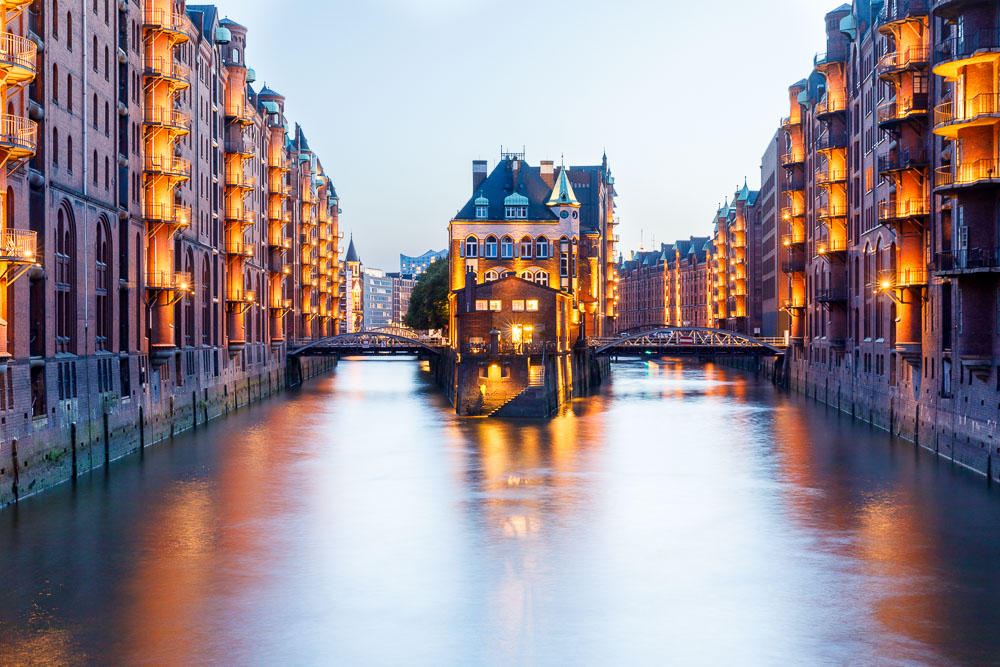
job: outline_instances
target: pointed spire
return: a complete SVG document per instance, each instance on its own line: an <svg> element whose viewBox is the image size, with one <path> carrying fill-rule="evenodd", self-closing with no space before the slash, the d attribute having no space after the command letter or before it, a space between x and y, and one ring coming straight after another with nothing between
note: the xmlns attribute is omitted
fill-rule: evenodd
<svg viewBox="0 0 1000 667"><path fill-rule="evenodd" d="M350 237L349 245L345 259L345 263L361 263L353 241L353 232Z"/></svg>
<svg viewBox="0 0 1000 667"><path fill-rule="evenodd" d="M553 188L553 190L547 205L551 207L560 206L573 206L578 207L581 205L575 196L575 193L568 178L567 171L563 165L560 171L560 175Z"/></svg>

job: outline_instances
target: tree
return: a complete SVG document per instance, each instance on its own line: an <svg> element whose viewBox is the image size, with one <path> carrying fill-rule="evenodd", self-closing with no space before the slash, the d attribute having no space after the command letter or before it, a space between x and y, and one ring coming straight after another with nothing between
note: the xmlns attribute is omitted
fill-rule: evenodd
<svg viewBox="0 0 1000 667"><path fill-rule="evenodd" d="M448 327L449 317L448 295L449 289L448 260L439 260L430 264L428 268L419 278L412 292L407 313L404 319L404 325L416 330L444 329Z"/></svg>

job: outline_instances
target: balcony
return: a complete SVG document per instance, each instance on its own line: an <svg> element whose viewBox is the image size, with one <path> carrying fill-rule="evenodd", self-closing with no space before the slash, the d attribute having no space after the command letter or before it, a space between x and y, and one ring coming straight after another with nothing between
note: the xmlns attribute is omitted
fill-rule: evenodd
<svg viewBox="0 0 1000 667"><path fill-rule="evenodd" d="M939 252L936 257L936 274L944 276L952 276L970 273L991 272L1000 270L1000 248L968 248L944 252Z"/></svg>
<svg viewBox="0 0 1000 667"><path fill-rule="evenodd" d="M239 225L244 229L254 224L256 219L254 212L243 210L233 207L234 208L227 209L225 219L227 224L235 224Z"/></svg>
<svg viewBox="0 0 1000 667"><path fill-rule="evenodd" d="M290 249L291 245L291 239L285 237L282 228L272 229L268 237L268 246L277 249Z"/></svg>
<svg viewBox="0 0 1000 667"><path fill-rule="evenodd" d="M886 33L892 32L887 28L897 23L911 21L918 21L929 14L929 0L895 0L895 2L887 2L879 15L880 31Z"/></svg>
<svg viewBox="0 0 1000 667"><path fill-rule="evenodd" d="M144 119L144 124L148 126L166 128L181 133L189 133L191 126L191 119L190 115L182 111L171 108L154 106L145 108Z"/></svg>
<svg viewBox="0 0 1000 667"><path fill-rule="evenodd" d="M0 150L5 151L9 159L24 159L34 155L37 147L37 124L29 119L4 113L0 118Z"/></svg>
<svg viewBox="0 0 1000 667"><path fill-rule="evenodd" d="M828 239L816 242L816 254L818 257L831 258L842 258L846 255L847 247L846 239Z"/></svg>
<svg viewBox="0 0 1000 667"><path fill-rule="evenodd" d="M238 155L248 158L255 156L255 147L253 143L243 138L233 140L232 139L224 141L224 149L227 154Z"/></svg>
<svg viewBox="0 0 1000 667"><path fill-rule="evenodd" d="M821 168L815 172L815 182L818 187L828 187L836 184L845 183L847 179L847 175L845 169Z"/></svg>
<svg viewBox="0 0 1000 667"><path fill-rule="evenodd" d="M974 127L1000 124L1000 93L983 93L959 102L947 102L939 105L935 108L934 119L934 133L943 136L953 139L957 137L959 130Z"/></svg>
<svg viewBox="0 0 1000 667"><path fill-rule="evenodd" d="M252 258L254 255L254 245L245 242L242 238L228 240L225 250L227 255L245 258Z"/></svg>
<svg viewBox="0 0 1000 667"><path fill-rule="evenodd" d="M877 110L878 122L879 127L884 129L909 120L916 119L926 115L929 109L928 98L927 94L919 94L912 97L880 105Z"/></svg>
<svg viewBox="0 0 1000 667"><path fill-rule="evenodd" d="M835 132L827 131L815 141L815 150L818 152L828 152L834 150L843 150L847 148L848 144L848 140L846 132Z"/></svg>
<svg viewBox="0 0 1000 667"><path fill-rule="evenodd" d="M909 149L896 149L878 157L878 170L880 174L884 174L909 170L914 170L921 171L927 167L929 163L927 151L920 149L913 150Z"/></svg>
<svg viewBox="0 0 1000 667"><path fill-rule="evenodd" d="M805 211L804 206L788 206L786 207L782 207L780 211L781 219L786 221L795 218L805 216Z"/></svg>
<svg viewBox="0 0 1000 667"><path fill-rule="evenodd" d="M290 159L282 155L277 157L273 156L269 158L268 165L269 168L281 171L292 171L292 164Z"/></svg>
<svg viewBox="0 0 1000 667"><path fill-rule="evenodd" d="M173 291L194 292L194 287L193 279L191 273L176 271L154 271L152 272L147 272L145 283L146 289L158 291Z"/></svg>
<svg viewBox="0 0 1000 667"><path fill-rule="evenodd" d="M191 75L191 70L189 66L184 63L178 62L170 58L158 57L160 58L145 58L143 72L145 77L166 80L172 83L176 89L186 88L190 85Z"/></svg>
<svg viewBox="0 0 1000 667"><path fill-rule="evenodd" d="M300 245L303 249L310 247L314 244L312 234L304 233L300 235Z"/></svg>
<svg viewBox="0 0 1000 667"><path fill-rule="evenodd" d="M785 167L791 167L805 162L805 151L802 149L793 149L793 150L782 154L780 157L781 164Z"/></svg>
<svg viewBox="0 0 1000 667"><path fill-rule="evenodd" d="M782 308L785 310L800 310L805 308L805 301L803 297L793 297L791 298L787 298L782 301Z"/></svg>
<svg viewBox="0 0 1000 667"><path fill-rule="evenodd" d="M814 66L816 69L823 70L835 65L846 63L848 56L848 50L846 45L830 49L826 52L819 52L814 57Z"/></svg>
<svg viewBox="0 0 1000 667"><path fill-rule="evenodd" d="M251 190L256 186L256 180L254 176L249 175L242 171L227 171L225 175L225 186L227 187Z"/></svg>
<svg viewBox="0 0 1000 667"><path fill-rule="evenodd" d="M826 220L846 218L848 213L847 207L843 205L829 205L825 206L821 206L816 208L816 216L818 220Z"/></svg>
<svg viewBox="0 0 1000 667"><path fill-rule="evenodd" d="M911 47L903 51L891 52L884 55L880 60L877 67L877 74L880 79L888 79L907 71L926 69L930 61L930 49L926 47Z"/></svg>
<svg viewBox="0 0 1000 667"><path fill-rule="evenodd" d="M805 179L800 175L791 178L787 178L781 181L780 189L782 193L802 191L805 189Z"/></svg>
<svg viewBox="0 0 1000 667"><path fill-rule="evenodd" d="M878 220L880 224L889 224L925 217L930 214L930 203L928 198L910 198L912 199L881 201L878 206Z"/></svg>
<svg viewBox="0 0 1000 667"><path fill-rule="evenodd" d="M270 310L281 311L290 311L293 307L293 303L291 299L284 299L279 302L270 305Z"/></svg>
<svg viewBox="0 0 1000 667"><path fill-rule="evenodd" d="M937 75L950 79L956 79L961 68L968 65L988 62L996 60L1000 54L1000 28L984 28L971 33L960 36L956 35L939 42L936 47L936 61L933 71Z"/></svg>
<svg viewBox="0 0 1000 667"><path fill-rule="evenodd" d="M797 127L801 125L801 116L797 117L788 117L782 118L780 122L780 126L783 131L790 131Z"/></svg>
<svg viewBox="0 0 1000 667"><path fill-rule="evenodd" d="M31 39L10 33L2 33L0 37L0 69L8 85L15 85L29 82L34 79L37 73L37 45Z"/></svg>
<svg viewBox="0 0 1000 667"><path fill-rule="evenodd" d="M144 216L147 223L156 225L163 224L176 225L182 227L186 227L190 225L191 217L191 207L174 204L163 204L147 203L144 208Z"/></svg>
<svg viewBox="0 0 1000 667"><path fill-rule="evenodd" d="M884 270L877 275L877 285L880 290L896 288L913 288L927 286L927 272L923 269L914 269L908 268L895 270L894 269Z"/></svg>
<svg viewBox="0 0 1000 667"><path fill-rule="evenodd" d="M237 288L233 288L229 290L228 289L226 298L227 302L239 304L239 303L248 304L253 303L256 299L256 291L249 289Z"/></svg>
<svg viewBox="0 0 1000 667"><path fill-rule="evenodd" d="M781 240L782 246L788 248L792 248L795 246L799 246L804 245L806 241L804 232L792 232L794 233L782 235Z"/></svg>
<svg viewBox="0 0 1000 667"><path fill-rule="evenodd" d="M846 287L830 287L817 290L816 294L816 298L819 303L827 304L840 303L846 303L848 300L848 291Z"/></svg>
<svg viewBox="0 0 1000 667"><path fill-rule="evenodd" d="M833 115L846 112L847 94L845 89L829 89L824 98L818 101L815 106L815 112L817 119L823 120Z"/></svg>
<svg viewBox="0 0 1000 667"><path fill-rule="evenodd" d="M241 105L240 103L226 105L224 115L228 120L245 125L251 125L254 121L254 111L248 102L244 101Z"/></svg>
<svg viewBox="0 0 1000 667"><path fill-rule="evenodd" d="M935 192L942 193L948 191L970 189L987 186L994 187L1000 184L1000 160L993 159L981 159L954 165L941 167L936 170L935 187Z"/></svg>
<svg viewBox="0 0 1000 667"><path fill-rule="evenodd" d="M184 14L168 11L161 9L148 9L144 12L143 21L143 27L147 29L165 33L171 36L173 43L180 43L189 39L189 35L187 29L187 19Z"/></svg>
<svg viewBox="0 0 1000 667"><path fill-rule="evenodd" d="M0 263L33 264L37 262L37 234L33 231L9 229L0 233Z"/></svg>
<svg viewBox="0 0 1000 667"><path fill-rule="evenodd" d="M170 155L147 155L144 164L144 171L149 174L166 176L178 179L189 179L191 174L191 164L188 160Z"/></svg>
<svg viewBox="0 0 1000 667"><path fill-rule="evenodd" d="M806 262L804 257L795 257L782 261L781 267L783 273L800 273L805 271L805 266Z"/></svg>

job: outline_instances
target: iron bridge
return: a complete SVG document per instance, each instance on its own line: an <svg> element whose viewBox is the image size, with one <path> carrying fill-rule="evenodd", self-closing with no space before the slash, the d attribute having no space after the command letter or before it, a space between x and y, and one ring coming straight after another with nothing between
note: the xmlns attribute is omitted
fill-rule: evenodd
<svg viewBox="0 0 1000 667"><path fill-rule="evenodd" d="M338 335L316 340L311 339L291 342L287 353L292 357L315 356L424 356L441 354L447 344L445 340L439 337L425 336L405 327L388 327Z"/></svg>
<svg viewBox="0 0 1000 667"><path fill-rule="evenodd" d="M661 355L739 355L754 354L779 356L784 354L786 343L782 338L756 338L733 332L703 327L664 327L637 333L626 333L617 337L588 339L589 344L596 354L609 354L618 356Z"/></svg>

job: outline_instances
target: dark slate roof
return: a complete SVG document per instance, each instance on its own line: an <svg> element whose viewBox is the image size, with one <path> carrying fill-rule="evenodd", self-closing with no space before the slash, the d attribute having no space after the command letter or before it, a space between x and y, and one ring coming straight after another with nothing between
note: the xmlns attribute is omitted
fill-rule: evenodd
<svg viewBox="0 0 1000 667"><path fill-rule="evenodd" d="M455 220L475 220L475 200L481 196L489 200L488 220L505 220L504 199L516 192L528 198L528 220L556 220L556 216L546 204L553 189L540 177L540 170L536 167L530 167L522 161L518 170L517 182L515 184L511 160L503 160L494 169L455 216Z"/></svg>
<svg viewBox="0 0 1000 667"><path fill-rule="evenodd" d="M329 196L334 199L339 199L339 198L332 180L329 180Z"/></svg>
<svg viewBox="0 0 1000 667"><path fill-rule="evenodd" d="M301 127L297 122L295 126L296 148L300 151L307 151L311 152L307 140Z"/></svg>
<svg viewBox="0 0 1000 667"><path fill-rule="evenodd" d="M258 94L260 96L276 97L279 98L284 99L284 96L269 88L266 84L264 86Z"/></svg>
<svg viewBox="0 0 1000 667"><path fill-rule="evenodd" d="M361 263L353 241L353 235L351 235L348 249L345 258L345 262L354 262Z"/></svg>
<svg viewBox="0 0 1000 667"><path fill-rule="evenodd" d="M246 30L246 26L244 26L226 17L219 21L221 26L232 27L237 27Z"/></svg>
<svg viewBox="0 0 1000 667"><path fill-rule="evenodd" d="M214 32L211 28L218 14L218 9L213 5L186 5L186 13L197 28L202 36L210 43L214 43L215 36Z"/></svg>

